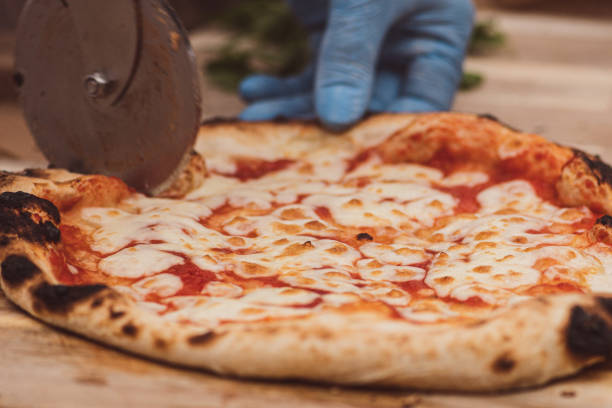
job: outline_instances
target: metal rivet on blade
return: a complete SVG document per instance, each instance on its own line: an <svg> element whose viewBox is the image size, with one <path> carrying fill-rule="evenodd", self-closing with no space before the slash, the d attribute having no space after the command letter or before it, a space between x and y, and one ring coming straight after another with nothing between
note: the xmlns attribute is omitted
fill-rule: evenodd
<svg viewBox="0 0 612 408"><path fill-rule="evenodd" d="M92 98L97 98L105 96L108 92L110 83L106 77L100 73L94 73L87 76L84 83L86 91L88 96Z"/></svg>

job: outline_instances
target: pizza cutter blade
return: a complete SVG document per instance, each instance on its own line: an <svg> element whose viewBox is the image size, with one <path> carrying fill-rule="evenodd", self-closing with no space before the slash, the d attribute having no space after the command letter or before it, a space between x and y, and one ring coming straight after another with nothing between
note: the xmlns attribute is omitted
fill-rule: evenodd
<svg viewBox="0 0 612 408"><path fill-rule="evenodd" d="M28 125L40 148L52 165L83 173L97 173L118 177L137 190L153 194L169 183L181 167L193 145L200 120L200 95L195 57L185 32L174 12L163 0L29 0L21 14L17 33L15 79Z"/></svg>

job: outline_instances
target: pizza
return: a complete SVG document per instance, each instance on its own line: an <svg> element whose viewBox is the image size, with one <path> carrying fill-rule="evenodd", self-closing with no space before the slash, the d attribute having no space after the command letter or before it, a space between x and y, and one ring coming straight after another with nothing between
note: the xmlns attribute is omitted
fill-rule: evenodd
<svg viewBox="0 0 612 408"><path fill-rule="evenodd" d="M19 173L0 172L0 283L6 296L34 317L98 341L160 361L241 377L452 390L498 390L538 385L607 359L612 347L612 217L612 169L596 157L512 129L484 116L450 113L384 114L369 117L348 131L335 135L310 122L247 123L221 120L202 124L190 164L172 186L155 198L142 195L115 178L71 173L63 169L29 170Z"/></svg>

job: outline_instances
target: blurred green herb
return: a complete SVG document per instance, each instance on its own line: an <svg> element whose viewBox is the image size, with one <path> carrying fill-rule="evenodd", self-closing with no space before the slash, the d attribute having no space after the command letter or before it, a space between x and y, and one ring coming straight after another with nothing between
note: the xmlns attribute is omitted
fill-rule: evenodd
<svg viewBox="0 0 612 408"><path fill-rule="evenodd" d="M206 73L213 84L228 91L235 91L239 83L245 76L257 72L264 72L268 74L284 76L297 73L305 67L310 57L309 46L307 34L294 16L284 0L251 0L239 2L228 8L215 19L216 24L226 30L231 36L219 50L217 54L205 67ZM476 22L468 48L468 55L484 55L504 45L505 37L497 28L493 20ZM475 72L464 72L460 86L460 90L469 90L480 86L484 80L483 75Z"/></svg>
<svg viewBox="0 0 612 408"><path fill-rule="evenodd" d="M460 83L459 90L470 90L475 88L481 85L484 79L482 75L476 72L471 72L467 71L469 72L464 72Z"/></svg>
<svg viewBox="0 0 612 408"><path fill-rule="evenodd" d="M230 47L223 47L215 58L206 65L206 72L208 77L212 83L225 90L234 91L237 87L240 80L253 72L253 68L250 65L250 55L248 52L235 50Z"/></svg>
<svg viewBox="0 0 612 408"><path fill-rule="evenodd" d="M493 20L484 20L476 23L473 29L470 41L467 50L468 55L483 55L491 52L503 46L505 42L505 37L503 33L499 31ZM484 76L477 72L470 72L468 71L463 73L459 89L465 91L472 90L481 86L484 81Z"/></svg>
<svg viewBox="0 0 612 408"><path fill-rule="evenodd" d="M235 90L240 80L251 73L263 71L268 74L284 76L297 73L305 67L310 57L308 38L306 33L283 0L250 0L241 2L234 6L229 8L216 19L216 23L230 33L231 37L221 48L217 56L207 64L206 71L213 83L227 90Z"/></svg>
<svg viewBox="0 0 612 408"><path fill-rule="evenodd" d="M504 45L505 41L505 36L502 32L498 30L497 26L493 20L484 20L476 23L473 29L470 42L468 46L468 54L473 55L481 55L492 51Z"/></svg>

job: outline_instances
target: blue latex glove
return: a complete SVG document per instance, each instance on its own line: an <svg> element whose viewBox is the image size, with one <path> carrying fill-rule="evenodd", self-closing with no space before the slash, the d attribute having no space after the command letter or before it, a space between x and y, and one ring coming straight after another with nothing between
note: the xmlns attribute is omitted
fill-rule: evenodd
<svg viewBox="0 0 612 408"><path fill-rule="evenodd" d="M266 120L282 117L317 117L329 128L341 129L359 120L366 111L415 112L449 110L461 77L463 60L473 24L474 8L470 0L289 0L290 4L296 14L310 32L316 61L303 72L295 77L279 78L262 75L249 76L240 84L241 97L251 103L239 116L244 120Z"/></svg>

